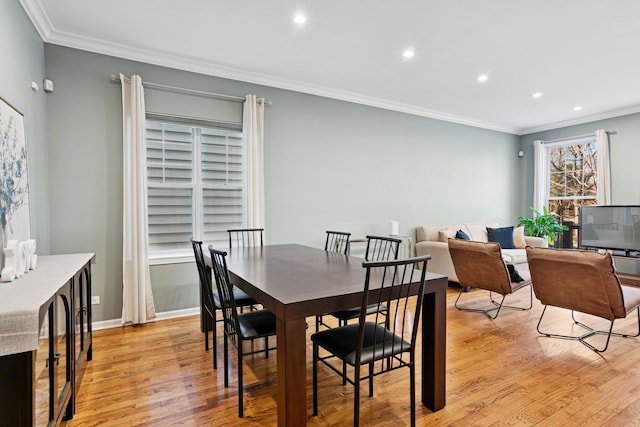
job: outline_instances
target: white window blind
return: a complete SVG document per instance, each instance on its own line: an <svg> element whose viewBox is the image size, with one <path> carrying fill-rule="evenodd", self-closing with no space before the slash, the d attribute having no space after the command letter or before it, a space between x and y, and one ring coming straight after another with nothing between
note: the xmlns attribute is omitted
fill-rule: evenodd
<svg viewBox="0 0 640 427"><path fill-rule="evenodd" d="M241 227L244 222L243 214L244 192L243 188L245 163L242 142L242 132L232 130L147 119L147 147L149 250L150 258L166 258L192 255L189 238L193 236L210 244L224 245L227 241L227 229Z"/></svg>

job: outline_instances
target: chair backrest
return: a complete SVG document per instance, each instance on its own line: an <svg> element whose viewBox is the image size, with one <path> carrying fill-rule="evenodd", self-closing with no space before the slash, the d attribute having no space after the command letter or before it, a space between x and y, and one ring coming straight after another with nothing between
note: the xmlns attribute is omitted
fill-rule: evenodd
<svg viewBox="0 0 640 427"><path fill-rule="evenodd" d="M349 241L351 233L347 232L333 231L326 231L325 251L339 253L348 254L349 248Z"/></svg>
<svg viewBox="0 0 640 427"><path fill-rule="evenodd" d="M233 286L230 280L226 260L227 252L214 249L212 246L209 246L213 272L223 315L225 332L228 335L234 335L239 329L239 323L237 315L236 303L233 293Z"/></svg>
<svg viewBox="0 0 640 427"><path fill-rule="evenodd" d="M263 234L264 228L248 228L246 229L231 229L227 230L229 238L229 247L242 247L263 246Z"/></svg>
<svg viewBox="0 0 640 427"><path fill-rule="evenodd" d="M460 239L449 239L448 244L449 250L456 274L460 285L475 287L499 293L505 295L512 292L511 280L505 263L502 257L501 248L498 243L490 242L486 243L484 242L468 241Z"/></svg>
<svg viewBox="0 0 640 427"><path fill-rule="evenodd" d="M203 304L211 313L215 308L212 291L211 270L206 266L202 246L203 242L195 240L192 237L190 240L192 244L197 268L198 269L200 294Z"/></svg>
<svg viewBox="0 0 640 427"><path fill-rule="evenodd" d="M594 315L609 320L626 317L623 294L619 280L615 273L610 253L601 254L594 252L527 247L526 252L534 291L537 298L545 305L550 305Z"/></svg>
<svg viewBox="0 0 640 427"><path fill-rule="evenodd" d="M373 345L366 350L374 353L376 360L391 353L403 353L385 363L378 364L373 370L389 370L394 368L395 362L402 364L413 362L416 338L418 334L418 325L421 312L427 261L431 258L430 254L424 256L401 260L377 261L363 261L363 266L366 270L363 296L359 321L359 344L356 356L356 364L361 361L366 324L371 324L385 325L388 331L384 334L376 334L373 338ZM387 306L386 313L376 312L375 319L366 316L367 308L372 304ZM394 335L402 340L392 339Z"/></svg>
<svg viewBox="0 0 640 427"><path fill-rule="evenodd" d="M403 240L384 236L375 236L369 235L366 236L367 244L365 255L365 260L370 261L380 261L395 260L398 258L399 246Z"/></svg>

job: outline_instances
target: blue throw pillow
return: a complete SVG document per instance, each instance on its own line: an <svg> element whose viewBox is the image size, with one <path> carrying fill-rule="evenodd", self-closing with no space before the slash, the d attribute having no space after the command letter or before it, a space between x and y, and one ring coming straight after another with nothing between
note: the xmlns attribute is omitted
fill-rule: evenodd
<svg viewBox="0 0 640 427"><path fill-rule="evenodd" d="M487 227L488 239L489 242L495 242L499 243L502 249L514 249L514 245L513 234L514 226L509 226L511 227L492 228Z"/></svg>
<svg viewBox="0 0 640 427"><path fill-rule="evenodd" d="M467 240L467 241L471 240L469 235L467 234L463 231L462 230L458 230L456 233L455 238L458 239Z"/></svg>

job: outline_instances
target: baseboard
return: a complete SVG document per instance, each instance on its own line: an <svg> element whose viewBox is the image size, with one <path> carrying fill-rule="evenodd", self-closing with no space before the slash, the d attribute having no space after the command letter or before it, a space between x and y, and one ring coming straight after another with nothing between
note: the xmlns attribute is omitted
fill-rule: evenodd
<svg viewBox="0 0 640 427"><path fill-rule="evenodd" d="M196 315L200 313L199 307L156 313L156 318L150 321L151 322ZM122 327L122 319L112 319L110 320L100 321L92 323L92 330L98 330Z"/></svg>

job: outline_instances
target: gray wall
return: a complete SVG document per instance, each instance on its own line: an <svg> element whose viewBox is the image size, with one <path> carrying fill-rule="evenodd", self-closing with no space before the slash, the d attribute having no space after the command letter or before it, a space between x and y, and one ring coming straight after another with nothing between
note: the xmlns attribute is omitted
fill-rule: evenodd
<svg viewBox="0 0 640 427"><path fill-rule="evenodd" d="M98 261L94 269L94 295L101 295L102 305L94 306L95 320L119 319L121 312L121 231L122 166L120 85L108 81L112 73L140 74L144 80L176 86L242 96L252 92L273 102L265 114L266 243L294 242L316 246L323 244L325 230L333 228L351 231L356 235L387 232L389 219L399 220L401 233L413 233L416 226L427 223L495 220L503 224L513 224L520 208L518 142L517 136L439 121L330 99L175 70L52 45L45 45L47 76L55 81L56 91L48 98L50 159L51 223L50 231L52 252L96 251ZM197 277L193 264L151 267L156 309L160 312L197 306Z"/></svg>
<svg viewBox="0 0 640 427"><path fill-rule="evenodd" d="M46 96L42 88L42 82L45 76L44 46L40 37L17 0L0 1L0 56L1 60L0 73L0 97L17 109L24 115L29 174L30 198L31 237L37 239L37 254L49 254L49 211L47 128ZM31 88L31 81L38 83L40 90L35 93Z"/></svg>
<svg viewBox="0 0 640 427"><path fill-rule="evenodd" d="M610 137L610 164L611 170L612 204L640 204L640 175L638 171L638 159L640 159L640 114L632 114L613 118L526 135L521 137L521 149L525 151L525 166L522 171L521 191L525 195L522 214L527 215L532 214L528 207L533 205L533 140L550 140L588 134L598 129L604 129L618 132Z"/></svg>
<svg viewBox="0 0 640 427"><path fill-rule="evenodd" d="M111 73L140 74L146 81L235 95L253 93L270 99L274 105L266 110L265 165L267 243L295 242L321 247L325 229L351 230L356 236L387 232L389 219L399 220L401 233L411 234L419 224L494 220L505 225L514 223L518 215L529 215L528 208L532 203L533 171L532 141L584 134L601 127L619 132L611 141L613 203L640 203L640 188L635 168L640 152L640 114L632 115L520 137L288 91L175 70L51 45L44 45L17 0L0 2L0 53L6 66L0 68L0 95L25 114L29 162L32 235L38 240L38 254L93 251L98 255L94 271L94 295L101 295L102 304L94 307L94 321L117 319L121 315L122 191L122 141L120 86L109 82ZM158 312L196 307L197 303L197 278L193 263L152 266L152 280ZM47 95L30 90L31 80L41 85L44 77L55 80L55 93ZM519 149L526 151L523 160L516 156Z"/></svg>

